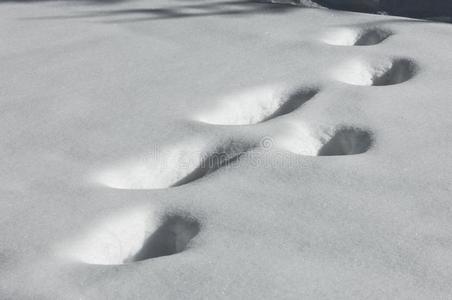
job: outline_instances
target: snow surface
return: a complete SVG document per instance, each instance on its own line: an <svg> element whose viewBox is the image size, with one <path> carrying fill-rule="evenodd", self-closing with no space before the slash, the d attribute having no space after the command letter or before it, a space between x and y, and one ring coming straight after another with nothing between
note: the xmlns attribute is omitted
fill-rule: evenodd
<svg viewBox="0 0 452 300"><path fill-rule="evenodd" d="M452 117L452 25L401 18L243 1L173 1L4 3L0 5L0 119L1 153L0 299L376 299L447 299L452 297Z"/></svg>

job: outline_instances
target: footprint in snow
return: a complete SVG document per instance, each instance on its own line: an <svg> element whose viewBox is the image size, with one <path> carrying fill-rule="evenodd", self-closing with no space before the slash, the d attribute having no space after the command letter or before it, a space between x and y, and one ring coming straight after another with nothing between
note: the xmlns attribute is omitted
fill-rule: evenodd
<svg viewBox="0 0 452 300"><path fill-rule="evenodd" d="M141 208L111 215L94 224L85 232L68 242L63 243L57 247L56 252L67 259L89 264L104 265L120 265L177 254L189 248L192 240L199 233L201 226L199 221L190 215L180 214L167 214L160 218L153 213L152 209Z"/></svg>
<svg viewBox="0 0 452 300"><path fill-rule="evenodd" d="M339 81L352 85L371 86L383 86L399 84L409 80L415 75L418 69L416 64L412 60L404 58L391 58L389 59L384 59L371 62L363 59L353 59L339 66L333 73L333 77Z"/></svg>
<svg viewBox="0 0 452 300"><path fill-rule="evenodd" d="M192 141L182 142L147 157L137 157L117 164L93 174L92 180L100 184L111 188L124 189L159 189L180 186L197 180L235 162L244 154L254 149L269 147L264 143L269 137L263 136L256 140L247 140L235 138L222 139L217 146L205 145L200 141ZM253 125L283 117L303 108L306 103L313 100L318 92L316 88L308 87L295 89L291 91L274 88L262 88L249 91L222 99L217 107L198 116L198 121L210 124L239 126L246 125ZM344 150L339 146L333 147L328 151L321 150L325 144L346 144L355 139L360 139L360 135L353 135L353 129L345 132L330 129L328 134L324 134L312 141L306 140L307 147L312 150L305 155L321 156L326 155L342 155L359 154L354 150ZM371 140L369 137L366 149L370 148ZM352 142L358 144L363 142Z"/></svg>
<svg viewBox="0 0 452 300"><path fill-rule="evenodd" d="M161 220L140 210L110 217L92 228L94 229L62 248L63 255L90 264L115 265L140 261L180 253L189 247L192 239L199 233L201 226L198 220L190 216L175 214L165 215ZM266 145L253 141L245 141L233 138L225 140L215 147L206 148L195 141L178 144L165 151L161 157L133 159L108 168L92 177L95 181L110 188L129 189L150 189L174 187L189 183L201 178L235 161L244 153ZM230 96L220 100L217 106L197 116L199 121L207 124L241 126L253 125L279 118L301 109L319 93L319 88L305 87L292 90L268 87L260 88ZM392 85L407 81L416 74L417 66L412 60L404 58L391 58L370 62L366 60L354 59L339 66L333 73L337 80L353 85L376 86ZM311 152L305 154L317 156L331 156L352 155L364 153L370 149L374 141L372 131L351 126L338 125L325 131L322 137L304 141L310 144ZM341 28L324 36L323 41L331 45L344 46L366 46L380 43L392 35L391 31L375 28L354 29L348 28Z"/></svg>
<svg viewBox="0 0 452 300"><path fill-rule="evenodd" d="M391 31L375 27L353 28L343 27L345 28L337 28L325 34L321 40L328 44L336 46L369 46L376 45L382 42L394 34Z"/></svg>

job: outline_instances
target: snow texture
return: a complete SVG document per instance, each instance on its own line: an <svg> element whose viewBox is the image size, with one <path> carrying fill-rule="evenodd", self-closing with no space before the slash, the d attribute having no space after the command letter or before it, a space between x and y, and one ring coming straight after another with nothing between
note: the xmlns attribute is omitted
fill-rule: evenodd
<svg viewBox="0 0 452 300"><path fill-rule="evenodd" d="M452 297L452 117L451 92L452 64L452 25L411 19L250 1L157 1L9 2L0 3L0 133L1 139L0 206L0 299L448 299Z"/></svg>

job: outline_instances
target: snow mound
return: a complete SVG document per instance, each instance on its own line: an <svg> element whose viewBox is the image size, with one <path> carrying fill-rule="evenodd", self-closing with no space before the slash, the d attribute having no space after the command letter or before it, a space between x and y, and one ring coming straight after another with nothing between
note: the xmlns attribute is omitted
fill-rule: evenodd
<svg viewBox="0 0 452 300"><path fill-rule="evenodd" d="M338 68L334 73L334 78L342 82L353 85L372 86L382 86L398 84L409 80L416 74L417 68L416 64L412 60L404 58L396 58L392 59L387 59L375 62L371 62L360 59L351 60Z"/></svg>
<svg viewBox="0 0 452 300"><path fill-rule="evenodd" d="M338 28L327 33L322 39L325 43L332 45L339 46L362 46L375 45L380 43L392 35L392 32L388 30L379 28Z"/></svg>
<svg viewBox="0 0 452 300"><path fill-rule="evenodd" d="M216 108L204 112L198 116L197 120L205 123L223 125L245 125L256 124L265 121L290 113L298 108L317 94L318 90L314 88L301 88L293 90L288 90L281 87L273 87L265 86L228 96L220 100L220 104Z"/></svg>
<svg viewBox="0 0 452 300"><path fill-rule="evenodd" d="M117 265L145 260L175 254L184 251L187 247L189 243L200 231L200 225L198 221L190 217L179 215L167 215L159 222L156 217L142 210L135 210L113 215L94 225L92 229L75 240L60 247L58 251L60 256L88 264L107 265Z"/></svg>

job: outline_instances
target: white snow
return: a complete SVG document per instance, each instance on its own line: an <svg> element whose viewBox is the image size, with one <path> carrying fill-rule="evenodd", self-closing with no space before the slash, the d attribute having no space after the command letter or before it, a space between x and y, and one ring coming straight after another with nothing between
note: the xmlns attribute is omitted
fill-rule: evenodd
<svg viewBox="0 0 452 300"><path fill-rule="evenodd" d="M4 2L0 4L0 191L0 299L447 299L452 297L452 117L452 25L402 18L245 1L136 1L70 1Z"/></svg>
<svg viewBox="0 0 452 300"><path fill-rule="evenodd" d="M104 265L115 264L120 264L134 256L141 248L149 234L156 230L156 225L152 215L147 214L145 209L142 208L135 211L117 213L120 215L112 215L96 224L90 225L94 230L91 232L83 233L80 238L68 241L67 244L58 245L56 251L60 256L74 259L75 261L79 261L90 264L100 264Z"/></svg>

